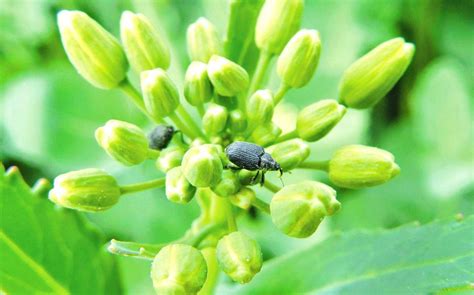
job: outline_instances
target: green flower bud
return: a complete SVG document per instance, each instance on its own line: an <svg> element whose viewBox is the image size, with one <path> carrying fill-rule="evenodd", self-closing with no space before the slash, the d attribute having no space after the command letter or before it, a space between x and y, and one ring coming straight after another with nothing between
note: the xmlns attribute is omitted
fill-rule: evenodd
<svg viewBox="0 0 474 295"><path fill-rule="evenodd" d="M182 167L186 178L194 187L211 187L218 184L221 179L223 168L219 152L215 145L206 144L190 148L185 154L182 161Z"/></svg>
<svg viewBox="0 0 474 295"><path fill-rule="evenodd" d="M62 10L57 14L57 20L61 37L61 40L69 59L81 76L82 76L90 83L96 87L104 89L111 89L116 87L126 78L127 66L127 60L118 40L95 21L83 12Z"/></svg>
<svg viewBox="0 0 474 295"><path fill-rule="evenodd" d="M254 185L260 183L263 173L259 173L259 175L257 175L258 171L251 171L243 169L239 171L238 175L240 183L245 186Z"/></svg>
<svg viewBox="0 0 474 295"><path fill-rule="evenodd" d="M108 174L104 170L90 168L66 173L55 177L53 189L49 193L49 199L53 202L64 207L82 211L94 212L107 210L117 203L121 194L119 186L114 177Z"/></svg>
<svg viewBox="0 0 474 295"><path fill-rule="evenodd" d="M269 0L264 3L257 20L255 36L255 41L258 48L272 54L279 54L290 39L296 32L299 28L301 20L304 5L303 0Z"/></svg>
<svg viewBox="0 0 474 295"><path fill-rule="evenodd" d="M249 125L254 126L258 126L265 123L269 123L273 116L274 104L273 100L273 96L270 90L258 90L250 97L247 103L246 108L247 116Z"/></svg>
<svg viewBox="0 0 474 295"><path fill-rule="evenodd" d="M236 109L238 106L238 101L236 97L232 97L222 96L218 94L216 94L213 101L217 104L218 104L225 107L229 110Z"/></svg>
<svg viewBox="0 0 474 295"><path fill-rule="evenodd" d="M221 95L231 97L243 92L248 88L249 82L249 77L247 73L244 68L237 64L223 57L217 55L213 55L209 61L208 67L208 71L209 77L214 87L216 92Z"/></svg>
<svg viewBox="0 0 474 295"><path fill-rule="evenodd" d="M242 209L247 210L252 206L252 202L256 197L256 193L251 189L247 187L242 187L237 193L229 197L230 200L232 204Z"/></svg>
<svg viewBox="0 0 474 295"><path fill-rule="evenodd" d="M329 163L329 179L335 184L341 187L356 189L374 186L385 183L399 174L400 170L399 166L394 161L394 156L390 153L381 149L360 145L350 145L338 149L334 154Z"/></svg>
<svg viewBox="0 0 474 295"><path fill-rule="evenodd" d="M291 237L302 238L308 237L314 233L324 217L332 215L338 211L341 205L336 199L336 191L330 187L322 183L314 181L304 181L299 183L285 186L273 196L270 206L272 221L280 231Z"/></svg>
<svg viewBox="0 0 474 295"><path fill-rule="evenodd" d="M147 159L149 154L148 141L145 134L138 126L125 122L117 120L110 120L103 126L98 128L95 132L95 136L98 143L107 153L109 156L123 164L129 166L140 164L146 159Z"/></svg>
<svg viewBox="0 0 474 295"><path fill-rule="evenodd" d="M248 283L261 269L263 261L260 246L256 241L241 232L237 231L229 234L220 239L216 248L216 253L218 262L222 270L235 281L241 283Z"/></svg>
<svg viewBox="0 0 474 295"><path fill-rule="evenodd" d="M210 101L213 95L211 82L210 82L207 71L207 65L201 62L195 61L190 64L186 72L184 84L184 95L189 104L194 106L198 106Z"/></svg>
<svg viewBox="0 0 474 295"><path fill-rule="evenodd" d="M280 164L281 167L284 171L288 171L294 169L308 157L310 153L310 149L308 145L300 139L292 139L294 140L285 141L272 146L267 149L267 152L271 154L275 161Z"/></svg>
<svg viewBox="0 0 474 295"><path fill-rule="evenodd" d="M200 251L188 245L180 244L172 244L163 248L155 257L152 264L151 272L151 276L154 288L157 294L195 294L201 289L205 282L207 275L207 265L205 260Z"/></svg>
<svg viewBox="0 0 474 295"><path fill-rule="evenodd" d="M406 43L403 38L395 38L381 44L359 59L348 68L344 73L339 86L339 100L344 104L352 108L361 109L372 107L382 98L387 94L404 73L411 61L415 50L414 44Z"/></svg>
<svg viewBox="0 0 474 295"><path fill-rule="evenodd" d="M224 170L222 174L222 178L217 185L216 185L211 188L214 193L221 197L228 197L238 192L240 188L240 182L238 176L232 171L228 170Z"/></svg>
<svg viewBox="0 0 474 295"><path fill-rule="evenodd" d="M167 147L166 149L161 151L160 156L156 161L155 166L162 171L166 173L167 172L171 169L173 168L181 165L181 162L184 155L185 151L184 149L177 146Z"/></svg>
<svg viewBox="0 0 474 295"><path fill-rule="evenodd" d="M306 141L311 142L319 140L331 131L342 118L346 112L346 108L338 103L337 101L329 99L325 99L312 104L300 111L297 117L296 127L299 137Z"/></svg>
<svg viewBox="0 0 474 295"><path fill-rule="evenodd" d="M169 200L176 203L185 204L189 202L193 198L196 191L196 188L190 184L184 175L180 166L170 169L166 174L166 195Z"/></svg>
<svg viewBox="0 0 474 295"><path fill-rule="evenodd" d="M200 17L197 21L189 26L187 30L187 39L188 53L192 61L200 61L206 63L208 62L212 55L218 54L222 54L222 45L220 41L216 30L213 24L204 17Z"/></svg>
<svg viewBox="0 0 474 295"><path fill-rule="evenodd" d="M157 68L168 69L170 62L170 52L162 37L147 18L142 14L135 14L129 11L122 12L122 15L120 21L120 29L121 39L128 59L133 69L138 73L147 70L151 70Z"/></svg>
<svg viewBox="0 0 474 295"><path fill-rule="evenodd" d="M267 146L273 143L280 135L282 131L281 130L277 125L272 122L268 122L268 123L261 125L257 126L253 132L252 133L251 138L253 142L259 145L263 146Z"/></svg>
<svg viewBox="0 0 474 295"><path fill-rule="evenodd" d="M318 64L321 50L321 44L319 32L315 30L311 30L303 29L294 35L285 47L278 59L277 68L277 72L281 80L287 85L293 88L300 88L306 85L313 76Z"/></svg>
<svg viewBox="0 0 474 295"><path fill-rule="evenodd" d="M150 115L157 119L163 118L173 113L179 104L179 95L176 87L164 70L158 68L153 70L145 71L141 73L141 86L144 98L145 106Z"/></svg>
<svg viewBox="0 0 474 295"><path fill-rule="evenodd" d="M247 125L247 121L242 111L238 110L234 110L230 112L229 117L228 123L230 131L230 132L234 134L241 133L246 129Z"/></svg>
<svg viewBox="0 0 474 295"><path fill-rule="evenodd" d="M228 112L226 108L219 105L213 104L208 107L203 117L202 121L202 125L205 132L209 135L216 135L223 131L226 127L228 115Z"/></svg>

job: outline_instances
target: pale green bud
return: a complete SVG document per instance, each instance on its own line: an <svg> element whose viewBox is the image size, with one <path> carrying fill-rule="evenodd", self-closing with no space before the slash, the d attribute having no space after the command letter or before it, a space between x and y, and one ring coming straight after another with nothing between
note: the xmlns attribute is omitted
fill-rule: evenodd
<svg viewBox="0 0 474 295"><path fill-rule="evenodd" d="M99 145L106 151L109 156L123 164L129 166L140 164L146 159L147 159L149 154L148 141L144 132L138 126L125 122L117 120L109 120L105 125L95 130L95 137Z"/></svg>
<svg viewBox="0 0 474 295"><path fill-rule="evenodd" d="M218 54L222 54L222 45L221 41L218 36L217 32L213 24L204 17L200 17L197 21L189 26L187 30L187 41L188 53L192 61L200 61L206 63L208 62L212 55Z"/></svg>
<svg viewBox="0 0 474 295"><path fill-rule="evenodd" d="M318 64L321 50L321 44L319 32L315 30L311 30L303 29L294 35L285 47L278 59L277 68L277 72L281 80L287 85L293 88L300 88L306 85L313 76Z"/></svg>
<svg viewBox="0 0 474 295"><path fill-rule="evenodd" d="M128 65L125 55L118 41L115 37L108 32L100 25L83 12L62 10L57 14L57 20L61 37L61 40L69 59L81 76L82 76L90 83L96 87L104 89L111 89L116 87L125 79Z"/></svg>
<svg viewBox="0 0 474 295"><path fill-rule="evenodd" d="M308 157L310 153L310 149L308 145L300 139L294 139L282 142L272 146L267 149L267 152L271 154L274 160L279 163L283 171L288 171L294 169Z"/></svg>
<svg viewBox="0 0 474 295"><path fill-rule="evenodd" d="M257 126L253 132L252 133L251 138L253 142L257 144L262 146L266 146L271 144L279 137L282 132L282 131L277 125L272 122L268 122L268 123L261 125Z"/></svg>
<svg viewBox="0 0 474 295"><path fill-rule="evenodd" d="M244 68L237 64L223 57L217 55L213 55L209 61L208 68L208 74L216 92L221 95L230 97L239 94L243 92L248 88L249 82L249 77L247 73Z"/></svg>
<svg viewBox="0 0 474 295"><path fill-rule="evenodd" d="M329 179L335 184L341 187L356 189L374 186L385 183L395 177L400 173L400 168L395 162L394 156L390 153L381 149L360 145L350 145L338 149L334 154L329 163Z"/></svg>
<svg viewBox="0 0 474 295"><path fill-rule="evenodd" d="M209 135L216 135L223 131L226 127L228 116L228 112L226 108L219 105L213 104L214 105L209 105L203 117L202 121L202 125L205 132Z"/></svg>
<svg viewBox="0 0 474 295"><path fill-rule="evenodd" d="M49 193L49 199L53 202L63 207L69 208L82 211L94 212L107 210L117 203L121 194L119 186L114 177L102 170L91 168L66 173L55 177L53 189Z"/></svg>
<svg viewBox="0 0 474 295"><path fill-rule="evenodd" d="M216 185L211 188L214 193L221 197L228 197L238 192L240 188L240 182L238 177L237 174L232 171L228 170L224 170L222 174L222 178L217 185Z"/></svg>
<svg viewBox="0 0 474 295"><path fill-rule="evenodd" d="M211 187L217 184L221 179L223 168L219 151L215 145L206 144L190 148L185 154L182 161L182 165L183 171L188 181L195 187Z"/></svg>
<svg viewBox="0 0 474 295"><path fill-rule="evenodd" d="M351 108L360 109L368 108L373 106L388 93L404 73L411 61L414 54L415 48L413 44L405 42L403 38L395 38L381 44L359 59L350 66L344 73L339 85L339 100L344 104Z"/></svg>
<svg viewBox="0 0 474 295"><path fill-rule="evenodd" d="M249 125L254 126L258 126L262 124L269 123L273 116L274 104L273 100L273 96L270 90L258 90L250 97L247 103L246 108L247 116Z"/></svg>
<svg viewBox="0 0 474 295"><path fill-rule="evenodd" d="M193 198L196 191L195 187L191 185L184 175L180 166L170 169L166 174L166 195L169 200L176 203L185 204L189 202Z"/></svg>
<svg viewBox="0 0 474 295"><path fill-rule="evenodd" d="M155 29L149 20L142 14L135 14L129 11L122 12L120 23L120 33L125 52L132 67L137 73L147 70L151 70L157 68L168 69L170 62L170 52L159 32Z"/></svg>
<svg viewBox="0 0 474 295"><path fill-rule="evenodd" d="M228 125L231 133L235 134L239 133L241 133L246 130L247 125L247 121L242 111L238 110L234 110L230 112L229 116Z"/></svg>
<svg viewBox="0 0 474 295"><path fill-rule="evenodd" d="M306 107L298 113L296 127L299 137L306 141L311 142L319 140L331 131L342 118L346 112L346 108L335 100L325 99L312 104Z"/></svg>
<svg viewBox="0 0 474 295"><path fill-rule="evenodd" d="M161 151L159 158L156 161L155 166L162 171L166 173L167 172L171 169L173 168L181 165L181 162L184 155L185 151L183 148L176 146L171 146Z"/></svg>
<svg viewBox="0 0 474 295"><path fill-rule="evenodd" d="M216 253L218 262L222 270L233 280L240 283L247 283L261 270L263 261L261 249L258 242L241 232L237 231L229 234L220 239L216 248Z"/></svg>
<svg viewBox="0 0 474 295"><path fill-rule="evenodd" d="M338 211L341 205L336 198L336 191L330 187L322 183L314 181L304 181L299 183L285 186L274 195L270 204L271 217L273 222L280 231L291 237L302 238L308 237L314 233L324 217L332 215Z"/></svg>
<svg viewBox="0 0 474 295"><path fill-rule="evenodd" d="M184 84L184 95L189 104L194 106L198 106L210 101L213 95L213 91L211 83L208 76L207 69L207 65L201 62L193 61L189 66L186 72Z"/></svg>
<svg viewBox="0 0 474 295"><path fill-rule="evenodd" d="M303 0L266 0L260 12L257 22L255 34L255 41L258 48L271 54L279 54L290 39L296 32L299 29L304 5Z"/></svg>
<svg viewBox="0 0 474 295"><path fill-rule="evenodd" d="M151 116L156 119L160 119L168 116L173 113L179 104L179 96L177 88L165 71L159 68L152 70L141 72L141 86L144 98L145 107Z"/></svg>
<svg viewBox="0 0 474 295"><path fill-rule="evenodd" d="M247 210L252 206L252 202L256 197L256 193L251 189L247 187L242 187L237 193L229 197L230 200L232 204L242 209Z"/></svg>
<svg viewBox="0 0 474 295"><path fill-rule="evenodd" d="M200 251L188 245L180 244L171 244L161 249L159 253L155 257L152 264L151 272L151 276L154 288L157 294L195 294L201 289L205 282L207 275L207 265L205 260Z"/></svg>

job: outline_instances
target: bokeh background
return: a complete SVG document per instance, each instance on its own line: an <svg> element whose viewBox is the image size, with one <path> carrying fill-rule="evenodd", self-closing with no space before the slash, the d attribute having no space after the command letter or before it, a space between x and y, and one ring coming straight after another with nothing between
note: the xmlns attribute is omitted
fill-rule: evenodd
<svg viewBox="0 0 474 295"><path fill-rule="evenodd" d="M249 215L240 219L238 223L260 241L267 260L323 239L332 232L364 228L391 228L414 221L423 223L461 213L466 215L474 213L473 149L474 69L474 1L467 0L307 0L302 27L313 28L320 30L323 46L321 60L316 75L307 87L289 92L277 114L278 122L288 131L298 108L323 98L337 98L337 84L343 72L355 59L383 41L399 36L416 44L416 54L407 72L385 99L372 110L364 111L351 110L331 134L319 142L311 144L313 160L326 160L336 148L346 144L359 143L380 147L393 152L403 172L390 183L375 188L358 191L339 190L338 197L344 209L325 222L312 238L305 240L291 239L279 233L266 215ZM5 166L18 165L29 184L41 177L52 179L60 173L88 167L102 167L119 178L120 183L131 183L161 176L151 161L139 167L125 168L108 158L95 142L94 130L112 118L132 122L148 130L152 127L121 92L96 90L79 76L68 61L60 43L54 15L61 9L78 9L86 12L117 36L121 11L128 10L145 13L167 37L173 53L170 74L181 85L189 59L186 53L185 33L188 25L203 15L216 25L221 35L226 34L227 0L99 0L0 0L0 159ZM106 212L88 216L108 237L152 243L169 241L178 237L186 230L198 213L196 204L181 206L166 201L163 188L126 197L114 208ZM148 261L120 257L121 279L128 293L152 293ZM285 183L291 183L302 176L326 181L326 175L317 172L303 171L284 176ZM267 83L272 90L279 84L273 68ZM258 190L262 199L271 197L264 191ZM224 284L229 280L221 277Z"/></svg>

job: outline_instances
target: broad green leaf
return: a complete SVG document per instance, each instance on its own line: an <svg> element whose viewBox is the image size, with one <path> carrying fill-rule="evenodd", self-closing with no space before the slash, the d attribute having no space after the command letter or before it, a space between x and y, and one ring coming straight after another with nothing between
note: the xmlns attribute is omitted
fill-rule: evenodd
<svg viewBox="0 0 474 295"><path fill-rule="evenodd" d="M450 288L468 291L474 278L474 215L460 221L440 221L421 226L413 224L391 230L369 231L355 231L335 234L323 242L310 247L267 262L260 273L247 285L227 290L222 293L249 294L426 294Z"/></svg>
<svg viewBox="0 0 474 295"><path fill-rule="evenodd" d="M45 180L40 180L38 185L32 191L25 182L16 167L11 168L5 173L3 166L0 166L0 210L1 214L0 241L0 289L8 294L30 294L34 293L51 294L121 294L120 278L114 258L103 249L105 239L82 215L74 211L55 207L45 196L49 185Z"/></svg>

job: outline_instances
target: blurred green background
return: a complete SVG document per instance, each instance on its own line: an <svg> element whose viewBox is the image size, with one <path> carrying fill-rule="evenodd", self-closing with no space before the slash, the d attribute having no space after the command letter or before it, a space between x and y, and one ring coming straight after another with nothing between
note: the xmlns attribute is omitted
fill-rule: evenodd
<svg viewBox="0 0 474 295"><path fill-rule="evenodd" d="M307 0L302 27L320 30L323 46L320 65L314 78L306 88L289 92L277 118L289 126L298 108L323 98L337 98L337 84L343 72L355 59L383 41L400 35L416 45L415 57L406 74L384 100L371 111L350 110L347 115L329 136L312 145L312 160L326 160L338 146L355 143L372 145L392 151L403 172L394 180L382 186L361 191L339 190L338 199L343 203L343 210L325 222L312 238L305 240L290 239L276 230L267 216L251 216L242 218L238 223L261 242L266 259L289 252L325 237L331 232L360 228L391 228L413 221L425 222L461 213L465 215L474 213L473 147L474 71L474 2L470 0ZM227 14L227 1L223 0L102 0L98 1L76 0L0 0L0 159L6 167L17 164L29 183L40 177L54 178L57 174L88 167L102 167L118 177L120 183L131 183L160 176L151 161L139 167L125 168L114 162L98 147L93 136L94 130L111 118L129 121L150 130L148 123L120 91L106 91L95 89L79 76L68 61L60 43L54 15L61 9L82 9L118 37L120 13L125 9L144 13L166 34L173 53L171 75L180 84L189 59L186 54L185 34L187 26L201 16L205 16L215 24L223 37L225 33ZM167 202L162 188L125 198L110 211L87 216L110 238L148 242L163 242L179 237L189 226L198 213L196 204L181 206ZM152 293L149 276L149 262L119 257L124 288L130 293ZM304 171L285 176L285 182L290 183L303 175L309 178L326 180L325 174ZM274 90L279 83L273 69L268 84ZM262 198L270 197L263 191L258 191Z"/></svg>

